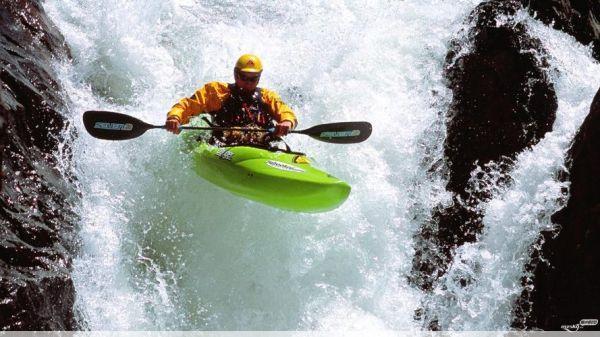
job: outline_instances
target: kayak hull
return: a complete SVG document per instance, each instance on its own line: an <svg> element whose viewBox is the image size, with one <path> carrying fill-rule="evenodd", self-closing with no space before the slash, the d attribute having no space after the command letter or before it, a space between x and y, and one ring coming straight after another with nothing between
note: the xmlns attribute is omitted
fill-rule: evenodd
<svg viewBox="0 0 600 337"><path fill-rule="evenodd" d="M322 212L334 209L341 205L347 198L350 192L351 188L348 184L312 166L304 155L277 151L273 152L265 149L247 146L219 147L200 142L193 152L194 170L202 178L236 195L274 207L297 212Z"/></svg>

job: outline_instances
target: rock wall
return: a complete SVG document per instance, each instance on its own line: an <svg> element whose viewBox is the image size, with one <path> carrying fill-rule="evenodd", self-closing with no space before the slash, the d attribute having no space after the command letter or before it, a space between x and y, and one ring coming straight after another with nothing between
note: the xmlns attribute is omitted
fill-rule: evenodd
<svg viewBox="0 0 600 337"><path fill-rule="evenodd" d="M75 293L70 275L71 259L76 249L75 215L72 206L77 196L72 179L68 178L69 156L64 150L62 155L56 155L59 143L68 145L71 135L63 132L67 126L65 120L58 111L64 109L64 104L52 65L55 60L69 58L69 51L62 36L46 17L39 0L0 0L0 114L2 125L0 140L2 172L0 196L0 330L68 330L76 327L73 308ZM66 176L57 169L58 164L66 168Z"/></svg>
<svg viewBox="0 0 600 337"><path fill-rule="evenodd" d="M557 107L556 94L546 74L545 52L539 41L529 36L524 25L514 21L513 16L522 6L516 1L499 1L493 0L481 4L468 16L470 30L460 33L462 37L452 42L447 58L445 73L448 87L453 91L453 100L447 114L447 137L443 146L448 175L447 190L453 193L453 204L447 207L441 205L433 212L431 222L424 225L418 236L411 280L425 290L431 290L440 276L444 274L456 248L466 242L474 242L481 231L483 214L480 205L489 199L494 188L510 183L509 171L516 155L539 141L552 127Z"/></svg>
<svg viewBox="0 0 600 337"><path fill-rule="evenodd" d="M580 42L585 45L593 44L592 48L594 57L600 61L600 1L596 0L521 0L523 4L529 10L530 14L548 25L552 25L557 29L561 30L573 36Z"/></svg>
<svg viewBox="0 0 600 337"><path fill-rule="evenodd" d="M7 133L6 130L6 124L8 119L8 115L6 111L5 110L0 108L0 190L2 189L3 181L3 174L2 167L3 157L4 145L6 142ZM2 105L2 101L0 98L0 105Z"/></svg>
<svg viewBox="0 0 600 337"><path fill-rule="evenodd" d="M579 130L567 155L568 176L562 178L569 180L571 184L569 190L570 194L566 207L553 215L552 221L561 227L556 231L542 233L542 251L533 258L533 278L527 280L525 290L518 304L516 319L513 326L517 328L538 328L546 330L562 330L562 326L568 326L574 331L582 319L600 319L600 283L598 279L600 272L600 89L594 99L589 114ZM580 327L580 330L587 330L591 327ZM590 329L599 330L598 325Z"/></svg>
<svg viewBox="0 0 600 337"><path fill-rule="evenodd" d="M600 143L596 135L600 129L600 93L597 93L591 106L590 113L579 130L566 159L569 173L561 172L561 179L571 181L570 194L567 206L553 216L553 222L559 226L557 231L542 233L540 239L534 246L543 248L534 248L531 262L526 268L528 275L523 280L525 288L521 297L515 304L513 327L521 329L529 329L560 330L565 329L596 330L600 327L578 326L581 320L589 318L596 319L600 318L600 293L597 280L592 276L600 274L598 266L600 256L599 233L599 185ZM600 0L521 0L531 14L543 22L569 34L585 45L592 44L593 56L600 61Z"/></svg>

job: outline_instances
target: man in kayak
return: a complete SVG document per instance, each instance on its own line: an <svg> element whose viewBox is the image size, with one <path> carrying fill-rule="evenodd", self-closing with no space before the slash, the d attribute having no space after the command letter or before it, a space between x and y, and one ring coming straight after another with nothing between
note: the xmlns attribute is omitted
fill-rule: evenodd
<svg viewBox="0 0 600 337"><path fill-rule="evenodd" d="M257 87L263 68L260 60L256 55L245 54L238 59L234 68L234 75L235 83L229 84L221 82L209 82L195 92L191 97L182 99L172 107L167 116L166 127L168 131L178 134L180 125L188 123L190 118L205 112L212 116L212 123L224 127L252 127L264 129L274 128L272 134L265 133L213 132L213 140L226 145L249 144L267 145L269 142L285 135L297 125L297 119L291 108L284 104L278 94L270 90Z"/></svg>

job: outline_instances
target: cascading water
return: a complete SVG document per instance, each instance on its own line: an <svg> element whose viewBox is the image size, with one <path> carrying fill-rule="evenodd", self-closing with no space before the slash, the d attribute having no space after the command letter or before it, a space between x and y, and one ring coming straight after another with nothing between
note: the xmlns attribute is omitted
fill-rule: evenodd
<svg viewBox="0 0 600 337"><path fill-rule="evenodd" d="M481 241L461 248L448 274L433 294L425 294L406 281L412 266L413 236L434 205L445 198L443 178L427 176L428 165L442 158L444 113L451 98L443 83L442 72L447 45L467 15L480 1L305 1L250 3L190 0L147 1L85 0L57 0L44 5L72 47L74 62L58 66L71 105L67 113L80 135L73 148L82 196L80 204L82 251L75 261L74 279L78 298L77 305L91 330L199 329L205 330L421 329L424 323L414 319L415 310L422 307L448 329L509 329L512 303L521 291L520 282L529 247L541 229L551 226L548 218L559 205L560 187L553 175L560 168L570 140L584 118L600 78L600 66L593 62L589 52L569 37L522 16L550 53L559 105L554 131L531 150L520 155L513 173L515 183L498 194L486 207L485 228ZM90 138L83 129L81 115L86 109L122 111L155 124L162 123L170 106L208 80L232 81L232 63L245 51L261 55L265 68L260 85L278 91L297 113L301 128L332 121L370 120L375 130L368 142L349 146L320 143L304 136L287 136L290 146L310 154L319 166L353 185L349 201L333 212L318 214L298 214L281 211L232 196L195 176L178 137L154 130L135 140L110 142ZM453 284L453 277L467 274L476 282L464 289Z"/></svg>

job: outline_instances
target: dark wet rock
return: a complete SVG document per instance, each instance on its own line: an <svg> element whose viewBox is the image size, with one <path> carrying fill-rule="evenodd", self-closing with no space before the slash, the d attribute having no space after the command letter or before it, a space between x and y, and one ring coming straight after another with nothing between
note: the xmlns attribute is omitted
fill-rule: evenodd
<svg viewBox="0 0 600 337"><path fill-rule="evenodd" d="M596 59L600 61L600 1L596 0L520 0L532 15L546 24L563 31L575 37L580 42L585 45L593 44L593 54Z"/></svg>
<svg viewBox="0 0 600 337"><path fill-rule="evenodd" d="M0 0L0 120L2 127L0 135L1 163L3 177L0 193L0 330L66 330L76 328L73 311L74 289L70 275L71 257L75 249L75 215L73 211L73 204L76 194L73 183L62 174L57 167L64 167L68 177L69 165L68 146L62 147L62 154L56 155L60 143L68 145L65 120L58 111L65 108L55 74L51 67L53 61L70 56L63 38L46 16L38 0Z"/></svg>
<svg viewBox="0 0 600 337"><path fill-rule="evenodd" d="M589 114L579 130L567 155L568 176L562 178L570 181L569 198L565 207L553 215L552 221L560 227L554 231L544 232L540 241L541 249L534 249L535 254L528 270L533 273L533 278L526 279L526 286L518 305L516 319L513 326L519 328L538 328L546 330L561 330L562 325L576 325L583 319L600 319L600 311L600 222L600 89L595 97ZM593 327L582 327L581 330L599 330L600 324Z"/></svg>
<svg viewBox="0 0 600 337"><path fill-rule="evenodd" d="M467 242L473 242L481 232L483 215L482 204L489 200L493 193L510 183L509 171L517 154L537 143L551 128L555 118L557 101L554 89L546 73L548 68L541 42L529 36L523 24L514 20L513 15L522 7L518 1L494 1L480 4L469 16L470 28L454 41L447 56L445 72L448 87L453 91L453 100L447 114L447 135L444 146L444 152L448 176L447 190L454 194L452 205L441 205L434 210L429 223L425 224L416 238L416 246L411 281L425 290L431 290L438 278L445 273L457 247Z"/></svg>
<svg viewBox="0 0 600 337"><path fill-rule="evenodd" d="M2 171L3 153L4 145L6 142L7 133L6 126L8 118L8 114L7 113L4 109L0 109L0 191L2 188L3 175Z"/></svg>

